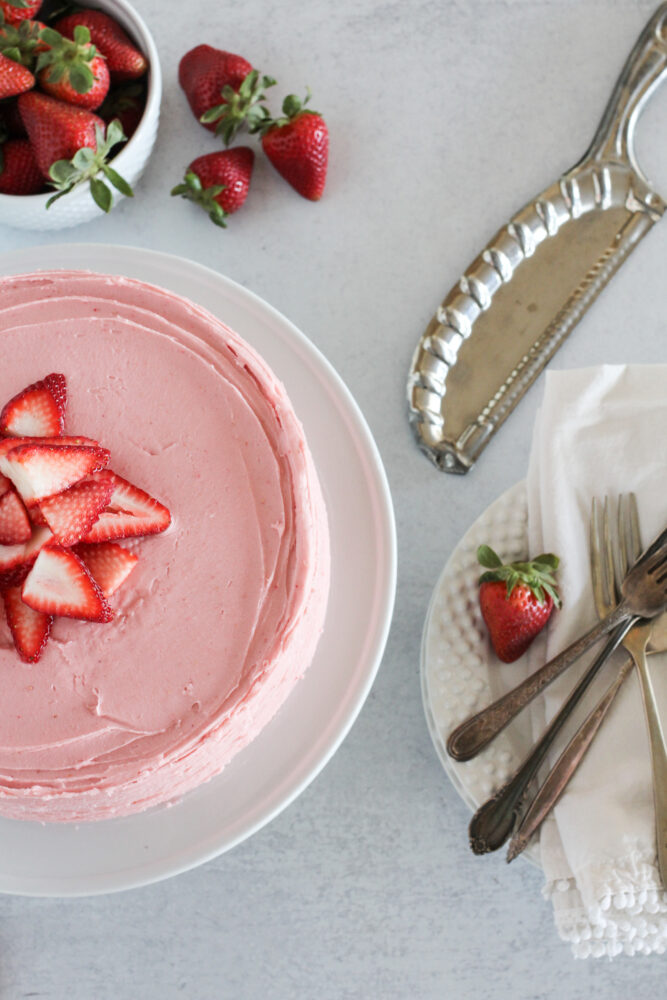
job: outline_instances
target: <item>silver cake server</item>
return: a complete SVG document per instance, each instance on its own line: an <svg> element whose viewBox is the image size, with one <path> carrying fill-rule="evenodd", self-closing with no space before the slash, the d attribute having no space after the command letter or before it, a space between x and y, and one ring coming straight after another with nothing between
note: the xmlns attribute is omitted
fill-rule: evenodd
<svg viewBox="0 0 667 1000"><path fill-rule="evenodd" d="M645 234L663 215L666 204L651 186L636 162L633 143L636 121L649 96L667 74L667 2L655 11L631 52L590 147L583 159L518 213L495 236L440 305L415 350L408 385L409 416L420 447L443 471L462 474L469 470L491 438L610 279Z"/></svg>

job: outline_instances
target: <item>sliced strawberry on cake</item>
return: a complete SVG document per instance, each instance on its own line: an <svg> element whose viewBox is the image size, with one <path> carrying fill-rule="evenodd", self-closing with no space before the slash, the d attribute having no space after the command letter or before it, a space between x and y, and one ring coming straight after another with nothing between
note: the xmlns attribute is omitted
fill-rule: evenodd
<svg viewBox="0 0 667 1000"><path fill-rule="evenodd" d="M0 472L11 480L24 502L28 505L60 493L92 473L103 468L108 464L110 453L105 449L96 447L33 443L23 443L0 455Z"/></svg>
<svg viewBox="0 0 667 1000"><path fill-rule="evenodd" d="M80 619L102 623L112 621L113 613L101 590L80 558L71 550L55 545L42 549L24 581L22 589L22 600L30 607L45 614Z"/></svg>
<svg viewBox="0 0 667 1000"><path fill-rule="evenodd" d="M52 531L57 542L64 546L70 546L81 540L91 529L101 513L108 506L114 487L111 479L100 478L81 481L62 492L43 501L38 505L41 514Z"/></svg>
<svg viewBox="0 0 667 1000"><path fill-rule="evenodd" d="M27 510L13 487L2 494L2 485L0 482L0 545L13 545L25 543L30 539L32 532L31 524Z"/></svg>
<svg viewBox="0 0 667 1000"><path fill-rule="evenodd" d="M114 542L104 542L95 544L81 544L75 547L75 551L81 558L106 597L110 596L116 592L132 571L138 560L137 555Z"/></svg>
<svg viewBox="0 0 667 1000"><path fill-rule="evenodd" d="M25 388L8 402L0 413L0 434L9 435L16 437L55 437L63 433L67 397L66 380L64 374L52 373L44 379Z"/></svg>
<svg viewBox="0 0 667 1000"><path fill-rule="evenodd" d="M15 585L23 581L41 550L53 542L53 535L47 526L33 527L31 538L23 544L9 545L0 545L0 588Z"/></svg>
<svg viewBox="0 0 667 1000"><path fill-rule="evenodd" d="M34 663L38 661L49 637L53 621L53 617L31 608L24 603L21 594L21 586L12 586L3 591L3 599L7 622L16 648L23 662Z"/></svg>
<svg viewBox="0 0 667 1000"><path fill-rule="evenodd" d="M111 470L104 469L93 478L112 481L113 489L107 508L100 516L87 535L83 538L83 542L100 542L159 533L165 530L171 524L171 516L168 508L141 489L119 476Z"/></svg>

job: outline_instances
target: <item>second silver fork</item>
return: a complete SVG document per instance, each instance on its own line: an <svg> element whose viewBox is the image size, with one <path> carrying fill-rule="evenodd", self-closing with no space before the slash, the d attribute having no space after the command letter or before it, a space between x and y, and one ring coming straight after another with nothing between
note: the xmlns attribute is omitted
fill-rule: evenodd
<svg viewBox="0 0 667 1000"><path fill-rule="evenodd" d="M634 661L637 666L648 726L653 769L658 865L662 884L667 888L667 751L646 659L646 648L650 638L652 651L664 651L667 647L667 612L657 620L638 625L625 637L623 644L633 658L624 664L615 680L582 725L559 758L524 815L509 845L508 860L512 860L523 850L538 827L556 803L589 747ZM641 550L641 546L636 498L631 495L619 497L616 542L612 542L609 520L609 505L606 498L601 517L595 500L591 518L591 569L596 608L599 616L604 616L615 602L619 582Z"/></svg>

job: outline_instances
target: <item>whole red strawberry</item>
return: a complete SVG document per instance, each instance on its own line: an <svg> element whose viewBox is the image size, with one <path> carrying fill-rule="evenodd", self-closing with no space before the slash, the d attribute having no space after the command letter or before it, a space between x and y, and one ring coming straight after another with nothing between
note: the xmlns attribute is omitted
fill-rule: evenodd
<svg viewBox="0 0 667 1000"><path fill-rule="evenodd" d="M275 120L269 118L260 127L263 149L272 164L285 180L303 197L315 201L321 198L325 185L327 172L329 139L326 123L320 114L305 108L309 98L302 102L296 95L288 95L283 104L283 117Z"/></svg>
<svg viewBox="0 0 667 1000"><path fill-rule="evenodd" d="M493 648L501 661L510 663L522 656L550 618L554 606L561 606L554 574L560 561L553 554L544 554L529 562L518 562L505 565L490 547L483 545L477 551L478 562L488 570L480 576L479 599L482 616L488 629Z"/></svg>
<svg viewBox="0 0 667 1000"><path fill-rule="evenodd" d="M44 178L35 158L30 142L23 139L12 139L4 143L0 148L0 193L12 195L30 195L42 191L44 187Z"/></svg>
<svg viewBox="0 0 667 1000"><path fill-rule="evenodd" d="M38 163L45 177L49 179L49 169L54 162L60 160L71 160L79 149L86 147L97 150L96 125L104 134L105 125L102 119L86 109L76 107L46 95L34 91L19 96L19 110L24 123Z"/></svg>
<svg viewBox="0 0 667 1000"><path fill-rule="evenodd" d="M222 92L227 86L234 92L238 92L244 80L251 72L253 68L247 60L240 56L204 44L197 46L185 54L179 63L179 82L185 93L193 113L199 121L208 110L220 105ZM215 122L205 122L205 127L212 131L216 131Z"/></svg>
<svg viewBox="0 0 667 1000"><path fill-rule="evenodd" d="M35 84L35 79L32 73L26 67L0 53L0 99L9 98L23 93L33 88Z"/></svg>
<svg viewBox="0 0 667 1000"><path fill-rule="evenodd" d="M106 59L113 83L137 79L147 72L148 60L134 44L124 30L114 19L104 12L95 10L82 10L64 17L55 23L54 28L67 38L74 38L76 26L82 26L88 29L92 42Z"/></svg>
<svg viewBox="0 0 667 1000"><path fill-rule="evenodd" d="M221 227L226 227L226 217L240 209L247 197L254 161L254 153L250 148L241 146L208 154L195 159L187 169L184 182L173 189L171 195L180 195L198 204L207 211L212 221Z"/></svg>
<svg viewBox="0 0 667 1000"><path fill-rule="evenodd" d="M105 58L98 54L96 47L92 44L89 30L83 26L77 26L74 30L74 40L67 38L51 28L45 28L41 33L41 39L49 47L37 57L36 72L41 88L52 97L93 111L102 104L110 88L110 77Z"/></svg>
<svg viewBox="0 0 667 1000"><path fill-rule="evenodd" d="M26 19L32 19L41 8L43 0L0 0L0 11L3 15L6 23L15 25Z"/></svg>

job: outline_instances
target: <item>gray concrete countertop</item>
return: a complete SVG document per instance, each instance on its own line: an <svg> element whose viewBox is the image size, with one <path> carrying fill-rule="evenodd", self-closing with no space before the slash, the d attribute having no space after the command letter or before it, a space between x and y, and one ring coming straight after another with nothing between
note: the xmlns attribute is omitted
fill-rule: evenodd
<svg viewBox="0 0 667 1000"><path fill-rule="evenodd" d="M440 1000L444 997L581 1000L651 995L664 979L660 957L576 962L556 935L540 872L522 861L508 867L501 857L473 858L466 845L467 813L436 758L424 723L418 673L421 630L431 590L457 539L494 498L525 474L532 424L542 389L536 385L472 473L460 479L439 474L417 451L405 418L404 383L414 345L440 299L498 226L583 154L624 60L654 5L652 0L416 0L410 2L229 0L219 5L171 0L135 0L156 38L166 78L162 121L155 153L134 198L105 218L75 229L43 236L0 228L0 250L65 241L122 243L170 251L210 265L261 295L292 319L328 357L354 393L377 439L393 492L400 545L397 606L384 661L370 697L343 746L313 784L276 820L236 849L189 873L143 889L103 897L60 901L0 896L0 994L1 998L251 1000L358 1000ZM326 195L317 206L300 199L259 156L248 203L223 232L190 206L167 196L189 161L217 144L192 118L176 79L178 59L203 40L241 54L279 79L282 93L312 87L314 107L324 111L331 131L331 163ZM667 222L649 235L556 357L558 368L627 361L665 361ZM639 127L639 150L645 171L667 195L667 91L655 97Z"/></svg>

